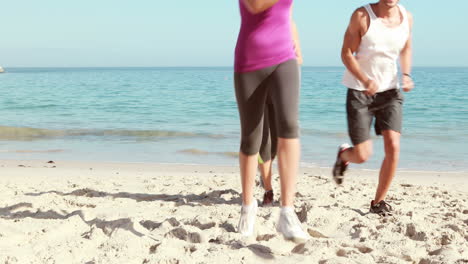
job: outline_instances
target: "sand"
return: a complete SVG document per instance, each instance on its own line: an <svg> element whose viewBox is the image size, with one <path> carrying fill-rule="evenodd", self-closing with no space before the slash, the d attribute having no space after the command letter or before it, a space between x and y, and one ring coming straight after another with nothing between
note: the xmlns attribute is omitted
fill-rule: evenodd
<svg viewBox="0 0 468 264"><path fill-rule="evenodd" d="M337 187L331 180L329 168L302 168L299 179L296 205L301 221L312 237L308 243L298 245L284 239L274 231L279 212L278 206L259 209L255 237L247 239L240 237L235 231L240 211L240 183L237 167L152 164L139 164L44 161L0 161L0 263L255 263L422 263L468 263L468 173L414 172L399 171L388 198L395 210L395 216L385 218L368 214L369 204L373 197L377 179L377 171L352 170L343 187ZM279 181L275 174L274 188L278 199ZM257 186L256 199L262 199L263 190Z"/></svg>

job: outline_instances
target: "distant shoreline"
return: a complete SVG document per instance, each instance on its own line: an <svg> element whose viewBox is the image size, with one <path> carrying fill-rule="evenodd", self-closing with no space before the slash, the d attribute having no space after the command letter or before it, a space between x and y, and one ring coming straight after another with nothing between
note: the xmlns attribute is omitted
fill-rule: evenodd
<svg viewBox="0 0 468 264"><path fill-rule="evenodd" d="M233 66L31 66L15 66L9 67L5 66L2 68L15 69L210 69L214 68L223 69L233 69ZM460 69L464 69L468 68L468 66L414 66L414 70L421 69L436 69L441 68L454 69L458 68ZM322 68L336 68L345 69L345 67L341 65L336 66L333 65L325 66L305 65L301 68L315 68L313 69Z"/></svg>
<svg viewBox="0 0 468 264"><path fill-rule="evenodd" d="M239 173L239 167L235 165L203 164L177 163L141 162L103 161L69 160L53 160L54 164L61 164L61 168L68 168L72 169L92 167L104 169L117 167L121 170L128 171L151 171L182 172L191 172L208 173L214 170L225 173ZM397 176L402 180L417 184L428 185L426 184L440 183L442 178L444 184L461 184L464 188L468 183L468 171L458 171L414 170L401 168L397 170ZM6 168L24 167L37 168L44 167L48 159L0 159L0 166ZM330 177L331 168L327 167L311 166L305 166L301 163L299 174L315 174L325 178ZM357 177L361 178L374 178L378 177L378 169L353 168L349 170L347 177L353 178ZM274 165L274 174L278 174L277 170ZM460 187L461 191L465 189Z"/></svg>

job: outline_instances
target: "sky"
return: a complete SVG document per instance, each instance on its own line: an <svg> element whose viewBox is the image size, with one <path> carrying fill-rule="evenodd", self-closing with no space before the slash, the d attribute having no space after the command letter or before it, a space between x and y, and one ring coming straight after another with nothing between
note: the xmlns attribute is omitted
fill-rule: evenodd
<svg viewBox="0 0 468 264"><path fill-rule="evenodd" d="M18 0L12 1L0 0L0 65L4 67L100 67L205 66L231 66L240 22L237 0L140 0L136 1L120 0L85 0L75 1L53 0ZM468 9L468 1L464 0L443 1L427 0L402 0L401 4L405 5L415 18L414 33L414 65L419 66L468 66L468 19L466 13ZM341 66L340 53L343 36L353 10L369 2L358 0L338 0L332 1L294 0L294 19L298 27L303 51L305 66Z"/></svg>

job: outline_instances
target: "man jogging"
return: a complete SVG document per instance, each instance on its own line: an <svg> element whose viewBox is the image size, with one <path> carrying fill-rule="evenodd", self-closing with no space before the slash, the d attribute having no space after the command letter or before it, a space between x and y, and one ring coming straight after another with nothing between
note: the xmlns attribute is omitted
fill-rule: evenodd
<svg viewBox="0 0 468 264"><path fill-rule="evenodd" d="M406 93L412 90L414 86L411 76L412 58L412 44L411 35L413 20L412 16L403 6L398 4L400 0L379 0L379 2L367 5L356 10L353 15L345 35L342 51L342 60L347 69L342 83L348 88L346 105L349 135L354 146L352 147L346 144L341 145L338 152L337 159L332 172L336 184L342 184L345 171L349 163L363 163L368 160L372 152L372 142L369 137L372 123L375 118L375 131L377 135L383 135L385 152L385 157L381 166L378 186L374 200L371 201L370 212L382 215L391 215L392 207L384 200L394 177L399 160L403 96L400 90L400 86ZM397 62L400 58L400 65L402 80L400 85Z"/></svg>

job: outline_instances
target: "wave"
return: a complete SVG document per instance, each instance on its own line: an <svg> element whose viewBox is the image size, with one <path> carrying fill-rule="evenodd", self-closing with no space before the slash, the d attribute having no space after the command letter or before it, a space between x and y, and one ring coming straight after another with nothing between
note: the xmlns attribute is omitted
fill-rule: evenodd
<svg viewBox="0 0 468 264"><path fill-rule="evenodd" d="M1 153L18 153L22 154L37 153L56 153L63 152L66 150L60 149L52 149L48 150L0 150Z"/></svg>
<svg viewBox="0 0 468 264"><path fill-rule="evenodd" d="M315 136L323 137L336 138L347 138L348 136L347 132L346 131L346 127L342 132L338 132L334 131L333 132L324 130L317 129L313 129L305 128L306 129L301 129L301 131L302 135Z"/></svg>
<svg viewBox="0 0 468 264"><path fill-rule="evenodd" d="M203 137L217 139L225 137L223 135L186 132L159 130L109 130L77 129L63 130L21 127L0 126L0 140L26 141L74 137L85 137L89 136L100 137L113 137L120 138L124 137L131 138L138 140L152 140L160 138L189 137Z"/></svg>
<svg viewBox="0 0 468 264"><path fill-rule="evenodd" d="M204 155L220 155L233 158L237 158L238 156L238 152L211 152L198 149L195 149L191 148L193 149L188 149L180 150L179 152L181 153L195 155L201 156Z"/></svg>
<svg viewBox="0 0 468 264"><path fill-rule="evenodd" d="M55 104L46 104L42 105L19 105L7 106L9 105L4 106L2 110L28 110L43 109L59 107L61 107L61 105Z"/></svg>

